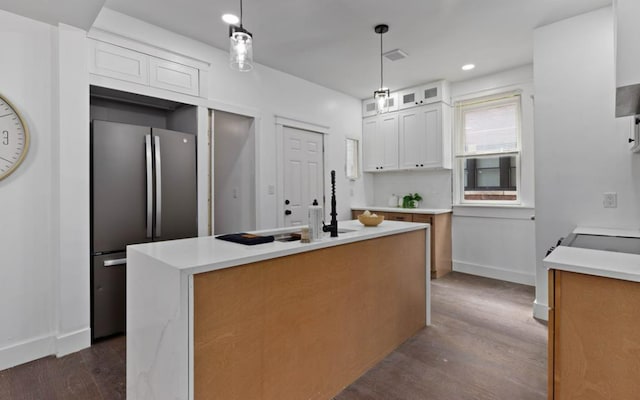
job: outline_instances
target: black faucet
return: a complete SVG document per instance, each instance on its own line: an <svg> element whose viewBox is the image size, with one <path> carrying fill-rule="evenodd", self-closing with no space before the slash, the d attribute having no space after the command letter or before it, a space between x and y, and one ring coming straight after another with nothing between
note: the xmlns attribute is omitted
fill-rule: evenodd
<svg viewBox="0 0 640 400"><path fill-rule="evenodd" d="M331 183L332 187L331 206L331 224L326 226L323 222L323 232L330 232L330 237L338 237L338 227L336 206L335 185L335 170L331 170Z"/></svg>

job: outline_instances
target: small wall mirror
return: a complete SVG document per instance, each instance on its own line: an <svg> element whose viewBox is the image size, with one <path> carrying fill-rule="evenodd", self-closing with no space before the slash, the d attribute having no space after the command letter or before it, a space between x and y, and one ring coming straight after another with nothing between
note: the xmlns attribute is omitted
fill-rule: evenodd
<svg viewBox="0 0 640 400"><path fill-rule="evenodd" d="M359 156L359 140L350 138L347 138L346 141L346 158L345 156L346 164L345 169L347 179L353 180L358 179L360 175Z"/></svg>

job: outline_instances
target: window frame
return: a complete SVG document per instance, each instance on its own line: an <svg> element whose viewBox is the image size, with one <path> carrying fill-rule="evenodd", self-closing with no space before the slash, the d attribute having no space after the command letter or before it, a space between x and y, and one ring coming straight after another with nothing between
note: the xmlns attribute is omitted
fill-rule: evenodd
<svg viewBox="0 0 640 400"><path fill-rule="evenodd" d="M454 159L454 177L455 205L519 206L523 204L522 195L522 142L523 118L522 89L498 93L487 96L481 96L464 99L454 103L454 134L455 138ZM466 112L492 108L515 103L517 112L516 119L516 148L508 151L484 151L464 152L465 141L464 116ZM516 200L475 200L465 199L465 163L467 159L490 158L515 157L516 177Z"/></svg>

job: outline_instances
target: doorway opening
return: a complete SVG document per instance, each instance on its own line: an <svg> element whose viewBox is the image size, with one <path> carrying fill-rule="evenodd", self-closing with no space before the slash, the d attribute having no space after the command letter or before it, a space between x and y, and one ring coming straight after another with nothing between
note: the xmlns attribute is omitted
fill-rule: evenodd
<svg viewBox="0 0 640 400"><path fill-rule="evenodd" d="M255 118L223 111L211 110L213 153L214 188L212 197L214 210L213 233L217 235L221 234L256 230L256 156Z"/></svg>

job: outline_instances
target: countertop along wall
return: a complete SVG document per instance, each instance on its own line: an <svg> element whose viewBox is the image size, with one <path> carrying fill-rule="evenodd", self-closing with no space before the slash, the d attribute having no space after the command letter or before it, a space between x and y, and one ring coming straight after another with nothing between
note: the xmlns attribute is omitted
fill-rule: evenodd
<svg viewBox="0 0 640 400"><path fill-rule="evenodd" d="M614 119L615 98L614 26L612 9L608 7L536 29L534 37L534 70L536 101L536 136L535 140L536 182L536 317L547 318L547 271L541 262L547 250L577 226L627 229L638 230L640 226L640 155L628 151L627 137L631 124L630 117ZM618 208L603 209L603 192L618 192Z"/></svg>

